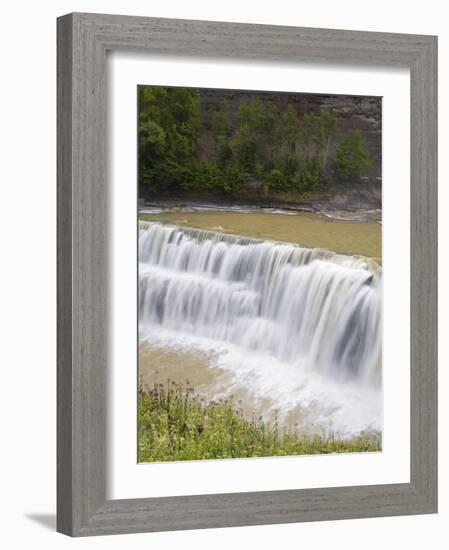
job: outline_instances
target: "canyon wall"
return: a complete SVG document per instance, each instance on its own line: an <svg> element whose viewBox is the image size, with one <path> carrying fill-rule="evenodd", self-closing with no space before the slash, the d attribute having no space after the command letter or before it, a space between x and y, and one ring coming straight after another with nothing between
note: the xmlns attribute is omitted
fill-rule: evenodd
<svg viewBox="0 0 449 550"><path fill-rule="evenodd" d="M293 106L300 117L307 113L319 114L321 108L331 111L336 118L338 130L343 134L350 129L356 129L360 131L371 156L372 167L360 183L338 185L336 181L329 182L329 188L319 190L313 194L313 200L319 204L320 200L332 207L373 208L381 208L382 148L382 97L363 96L311 94L213 89L198 89L201 99L201 106L203 125L199 149L200 156L205 159L213 158L215 146L211 126L213 112L219 110L224 100L228 102L231 113L236 112L241 101L248 101L257 96L262 102L274 103L282 113L289 105Z"/></svg>

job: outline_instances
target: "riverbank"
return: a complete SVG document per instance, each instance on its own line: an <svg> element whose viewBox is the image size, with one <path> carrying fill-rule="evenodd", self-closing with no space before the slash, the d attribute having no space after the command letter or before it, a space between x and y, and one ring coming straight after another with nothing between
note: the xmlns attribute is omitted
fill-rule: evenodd
<svg viewBox="0 0 449 550"><path fill-rule="evenodd" d="M271 420L277 410L280 428L313 436L329 437L331 433L338 433L341 439L352 439L360 435L380 437L381 425L377 420L380 411L377 392L352 384L327 382L312 372L303 373L295 367L291 368L273 358L262 356L247 350L241 355L238 349L205 339L199 340L173 333L162 333L154 326L150 335L145 328L141 332L139 350L139 381L143 388L152 388L156 380L166 384L168 380L184 383L187 379L197 392L207 402L231 400L238 404L246 418L261 417L266 421Z"/></svg>
<svg viewBox="0 0 449 550"><path fill-rule="evenodd" d="M222 208L269 208L303 212L313 212L342 210L349 212L376 210L380 211L382 206L382 191L381 178L350 185L336 184L323 186L312 192L299 193L291 191L266 194L260 191L263 187L262 182L252 182L246 185L231 197L222 194L195 190L187 192L180 191L163 193L150 193L143 187L139 187L139 202L143 204L173 206L190 206L196 204L205 204L216 205Z"/></svg>
<svg viewBox="0 0 449 550"><path fill-rule="evenodd" d="M139 434L138 462L145 462L260 457L323 454L350 452L373 452L381 450L380 436L360 436L350 439L341 439L333 435L325 437L317 435L309 436L287 428L281 429L276 414L271 423L253 415L250 419L245 416L240 402L236 403L231 399L208 402L191 386L189 381L182 383L168 380L165 384L155 381L152 387L140 386L139 395L138 426Z"/></svg>

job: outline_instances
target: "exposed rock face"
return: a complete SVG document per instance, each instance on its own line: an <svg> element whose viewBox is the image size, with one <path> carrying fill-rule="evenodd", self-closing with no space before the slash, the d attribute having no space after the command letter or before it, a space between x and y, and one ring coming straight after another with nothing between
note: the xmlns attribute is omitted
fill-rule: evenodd
<svg viewBox="0 0 449 550"><path fill-rule="evenodd" d="M284 111L288 105L292 105L300 117L307 113L319 114L320 109L328 109L336 117L338 129L342 132L352 129L358 129L361 133L371 155L372 167L363 183L352 186L348 189L341 191L340 195L350 195L354 200L359 200L367 206L379 207L381 199L382 151L382 97L367 96L330 95L256 91L224 90L213 89L199 89L201 100L201 107L204 123L202 137L200 143L200 157L208 159L214 155L214 140L211 134L211 128L212 112L219 110L224 100L228 101L231 113L237 111L239 103L243 100L248 101L257 96L262 101L268 101L274 103L280 111ZM339 202L345 202L345 198L341 196ZM333 194L338 193L334 186Z"/></svg>

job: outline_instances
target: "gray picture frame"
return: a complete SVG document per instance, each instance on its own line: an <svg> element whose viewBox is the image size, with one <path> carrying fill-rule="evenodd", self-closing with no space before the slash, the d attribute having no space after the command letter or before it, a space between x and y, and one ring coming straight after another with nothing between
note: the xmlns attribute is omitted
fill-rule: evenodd
<svg viewBox="0 0 449 550"><path fill-rule="evenodd" d="M433 36L365 32L74 13L58 18L58 173L58 384L57 531L74 536L223 527L433 513L437 511L437 38ZM117 500L106 500L106 389L108 363L107 330L107 245L108 241L106 151L106 54L107 50L130 50L162 54L286 61L299 61L408 67L411 75L411 296L411 446L410 483L393 484Z"/></svg>

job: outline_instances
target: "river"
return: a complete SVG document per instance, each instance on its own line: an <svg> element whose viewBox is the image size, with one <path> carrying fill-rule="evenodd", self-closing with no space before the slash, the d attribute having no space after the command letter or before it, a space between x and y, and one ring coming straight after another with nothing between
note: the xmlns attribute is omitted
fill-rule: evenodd
<svg viewBox="0 0 449 550"><path fill-rule="evenodd" d="M155 378L187 381L208 399L232 398L241 401L246 412L267 418L275 414L288 426L304 432L336 433L344 437L382 430L381 349L382 272L379 266L381 255L381 226L375 218L369 221L335 221L316 213L203 210L167 210L139 214L139 294L140 374L145 384L151 385Z"/></svg>

